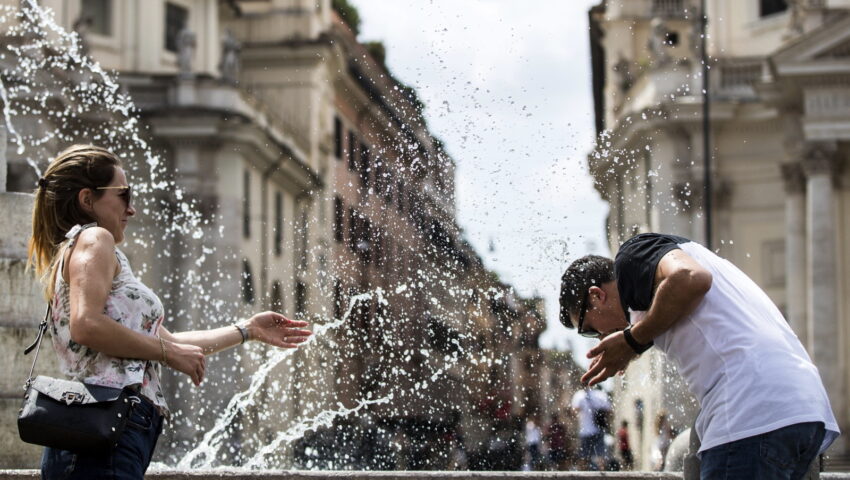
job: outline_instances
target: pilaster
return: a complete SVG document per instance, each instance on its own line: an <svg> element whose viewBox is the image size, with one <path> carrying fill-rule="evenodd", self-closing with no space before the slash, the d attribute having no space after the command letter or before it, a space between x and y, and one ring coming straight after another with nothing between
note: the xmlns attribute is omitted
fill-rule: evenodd
<svg viewBox="0 0 850 480"><path fill-rule="evenodd" d="M838 320L838 282L836 214L836 184L840 163L836 142L811 142L805 147L802 169L806 177L806 207L807 227L806 238L808 261L806 280L808 294L807 313L812 358L819 370L833 407L840 409L845 403L844 378L844 367L842 363L840 327Z"/></svg>
<svg viewBox="0 0 850 480"><path fill-rule="evenodd" d="M807 262L806 247L806 203L805 195L806 179L800 161L781 165L786 195L785 200L786 268L785 283L786 281L787 318L793 330L797 335L801 342L811 354L812 348L809 342L809 327L807 321L807 307L806 300L807 296L806 267Z"/></svg>

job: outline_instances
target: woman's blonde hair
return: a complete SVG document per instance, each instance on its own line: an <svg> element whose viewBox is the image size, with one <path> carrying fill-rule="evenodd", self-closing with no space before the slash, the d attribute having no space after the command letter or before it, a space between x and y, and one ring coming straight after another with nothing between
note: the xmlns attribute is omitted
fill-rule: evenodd
<svg viewBox="0 0 850 480"><path fill-rule="evenodd" d="M27 268L34 267L36 273L43 285L45 297L49 300L53 297L55 273L58 263L58 253L66 240L65 235L74 225L90 223L96 220L82 208L78 200L78 193L85 188L92 189L96 199L104 193L98 187L108 186L112 181L116 168L122 166L118 157L106 149L92 145L73 145L60 153L49 165L38 183L32 217L32 233L28 246L28 261Z"/></svg>

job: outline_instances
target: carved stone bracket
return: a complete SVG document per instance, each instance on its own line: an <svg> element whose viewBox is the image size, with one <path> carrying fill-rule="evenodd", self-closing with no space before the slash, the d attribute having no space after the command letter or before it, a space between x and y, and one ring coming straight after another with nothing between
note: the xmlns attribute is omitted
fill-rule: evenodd
<svg viewBox="0 0 850 480"><path fill-rule="evenodd" d="M784 183L786 193L790 195L797 194L801 194L805 192L806 181L802 166L800 162L793 162L789 163L781 164L781 171Z"/></svg>
<svg viewBox="0 0 850 480"><path fill-rule="evenodd" d="M726 179L714 177L713 186L713 193L714 205L719 209L727 209L731 208L731 204L734 191L732 182Z"/></svg>

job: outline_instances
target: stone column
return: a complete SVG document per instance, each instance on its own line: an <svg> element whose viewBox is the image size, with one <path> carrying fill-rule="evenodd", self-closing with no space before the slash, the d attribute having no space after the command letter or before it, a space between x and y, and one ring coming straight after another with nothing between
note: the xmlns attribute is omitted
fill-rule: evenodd
<svg viewBox="0 0 850 480"><path fill-rule="evenodd" d="M812 357L820 372L834 409L844 409L844 368L842 364L840 329L838 314L838 280L835 205L836 199L835 186L839 164L838 154L835 142L814 142L807 145L802 164L806 179L807 248L808 264L806 279L808 294L807 315L810 326L810 341ZM840 418L845 415L835 415Z"/></svg>
<svg viewBox="0 0 850 480"><path fill-rule="evenodd" d="M786 290L787 319L803 345L811 354L813 350L809 342L810 337L807 316L806 242L806 213L805 188L806 180L801 163L788 163L781 166L786 193L785 212L786 242L785 240L786 262L785 284Z"/></svg>

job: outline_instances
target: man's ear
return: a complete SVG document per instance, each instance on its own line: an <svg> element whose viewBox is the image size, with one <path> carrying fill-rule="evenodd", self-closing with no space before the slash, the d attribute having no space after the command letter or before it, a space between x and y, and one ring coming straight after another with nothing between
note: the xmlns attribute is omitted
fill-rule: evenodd
<svg viewBox="0 0 850 480"><path fill-rule="evenodd" d="M598 286L592 286L589 290L589 301L594 305L605 303L607 299L607 294L604 289Z"/></svg>
<svg viewBox="0 0 850 480"><path fill-rule="evenodd" d="M93 209L94 195L92 190L88 188L84 188L79 191L78 196L78 202L82 209L88 213L92 213Z"/></svg>

